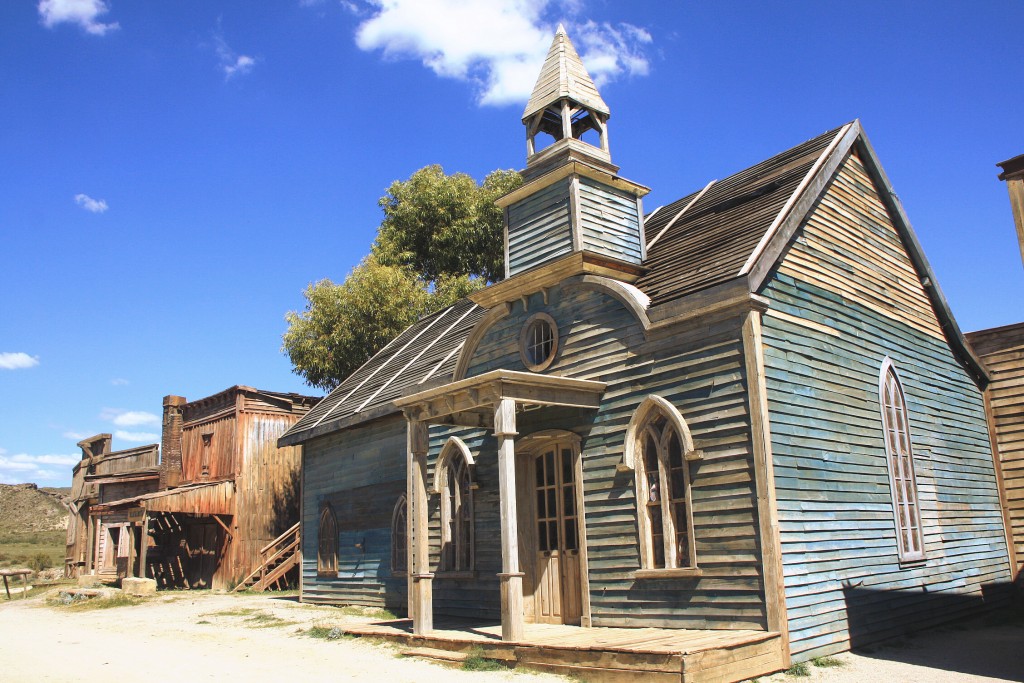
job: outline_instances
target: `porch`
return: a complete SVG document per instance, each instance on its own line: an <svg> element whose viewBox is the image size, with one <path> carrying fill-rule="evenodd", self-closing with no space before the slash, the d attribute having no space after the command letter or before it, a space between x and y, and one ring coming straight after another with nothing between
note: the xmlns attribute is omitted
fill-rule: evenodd
<svg viewBox="0 0 1024 683"><path fill-rule="evenodd" d="M511 666L521 666L554 673L575 675L586 681L613 683L637 680L680 683L729 683L775 672L785 667L782 641L779 633L754 630L713 630L591 627L524 623L522 639L503 642L501 624L438 618L430 635L415 635L410 619L345 625L343 630L351 635L375 637L417 648L427 648L451 652L481 652L482 656L502 661Z"/></svg>

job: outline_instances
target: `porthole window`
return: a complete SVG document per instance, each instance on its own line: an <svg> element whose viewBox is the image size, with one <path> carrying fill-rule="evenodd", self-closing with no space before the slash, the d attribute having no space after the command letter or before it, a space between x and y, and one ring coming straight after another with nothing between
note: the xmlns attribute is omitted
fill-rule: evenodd
<svg viewBox="0 0 1024 683"><path fill-rule="evenodd" d="M558 331L557 326L553 318L545 313L536 313L525 323L520 336L520 352L523 363L530 370L536 372L542 371L551 365L557 353L558 347Z"/></svg>

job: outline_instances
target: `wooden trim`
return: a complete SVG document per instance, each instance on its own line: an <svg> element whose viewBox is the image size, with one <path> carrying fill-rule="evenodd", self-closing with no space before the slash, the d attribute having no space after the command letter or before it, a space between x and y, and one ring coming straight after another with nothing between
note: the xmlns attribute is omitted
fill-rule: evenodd
<svg viewBox="0 0 1024 683"><path fill-rule="evenodd" d="M645 337L652 324L647 313L650 303L650 298L634 285L608 277L590 274L573 276L563 281L562 288L576 287L581 289L598 291L609 295L616 299L627 308L642 327Z"/></svg>
<svg viewBox="0 0 1024 683"><path fill-rule="evenodd" d="M576 525L578 534L581 590L581 626L588 627L592 626L592 619L589 576L589 559L585 507L585 492L583 484L583 459L578 436L573 434L576 439L572 447L575 460L576 517Z"/></svg>
<svg viewBox="0 0 1024 683"><path fill-rule="evenodd" d="M451 436L444 444L435 463L433 486L430 493L438 494L442 493L444 484L443 480L444 472L453 456L457 454L462 456L470 468L471 475L475 460L473 454L463 440L455 436Z"/></svg>
<svg viewBox="0 0 1024 683"><path fill-rule="evenodd" d="M659 232L644 248L648 250L656 244L664 235L690 208L697 203L717 180L712 180L704 186L704 188L697 193L692 200L685 205ZM653 212L649 218L653 218L654 215L661 207Z"/></svg>
<svg viewBox="0 0 1024 683"><path fill-rule="evenodd" d="M631 181L603 170L579 160L571 160L559 166L553 170L524 184L515 190L499 198L494 202L501 208L505 208L567 177L574 175L585 177L637 196L644 196L650 192L650 188ZM600 153L599 149L587 144L590 149L585 151L591 154ZM553 145L540 152L543 154L552 149Z"/></svg>
<svg viewBox="0 0 1024 683"><path fill-rule="evenodd" d="M486 332L497 322L511 314L512 307L511 303L503 303L493 307L476 323L463 344L453 374L453 381L464 379L473 355Z"/></svg>
<svg viewBox="0 0 1024 683"><path fill-rule="evenodd" d="M788 667L790 663L789 634L784 575L778 514L764 358L764 351L761 327L761 313L751 310L744 322L742 330L750 416L750 423L757 496L759 538L762 551L762 564L766 612L768 630L778 632L782 640L783 667Z"/></svg>
<svg viewBox="0 0 1024 683"><path fill-rule="evenodd" d="M636 199L636 207L638 219L639 238L640 248L640 257L641 263L646 262L647 258L646 233L645 230L645 220L642 197L637 196Z"/></svg>
<svg viewBox="0 0 1024 683"><path fill-rule="evenodd" d="M750 275L751 291L759 290L790 242L797 229L803 224L809 211L818 201L845 160L853 143L861 133L859 122L854 122L843 127L828 146L820 155L777 216L737 275Z"/></svg>
<svg viewBox="0 0 1024 683"><path fill-rule="evenodd" d="M573 175L570 180L568 196L569 198L570 220L570 228L572 244L572 250L577 251L583 249L582 225L580 191L580 182L578 176Z"/></svg>
<svg viewBox="0 0 1024 683"><path fill-rule="evenodd" d="M515 446L516 426L515 403L512 399L502 398L496 404L494 410L494 435L497 440L499 487L499 499L502 563L502 572L499 576L501 587L501 608L502 640L512 642L522 640L524 621L522 579L519 563L517 495L515 467Z"/></svg>
<svg viewBox="0 0 1024 683"><path fill-rule="evenodd" d="M623 282L635 282L647 270L642 266L581 250L573 252L554 260L517 273L505 280L474 292L468 296L472 301L483 308L490 309L503 303L512 303L546 288L550 288L575 275L593 274L612 277Z"/></svg>
<svg viewBox="0 0 1024 683"><path fill-rule="evenodd" d="M991 386L983 392L984 407L994 470L1004 529L1004 534L1007 545L1007 553L1010 569L1011 581L1016 581L1022 565L1018 560L1013 535L1012 519L1003 474L1002 458L999 450L997 436L996 421L991 400Z"/></svg>
<svg viewBox="0 0 1024 683"><path fill-rule="evenodd" d="M1024 178L1020 177L1006 179L1018 240L1021 253L1022 262L1024 262Z"/></svg>
<svg viewBox="0 0 1024 683"><path fill-rule="evenodd" d="M211 516L215 522L223 528L229 539L233 539L233 534L230 528L221 520L219 515L213 514Z"/></svg>
<svg viewBox="0 0 1024 683"><path fill-rule="evenodd" d="M665 579L688 578L695 578L703 576L703 569L698 567L689 567L685 568L673 568L639 569L633 572L634 579Z"/></svg>
<svg viewBox="0 0 1024 683"><path fill-rule="evenodd" d="M842 336L838 329L797 316L773 309L768 309L763 313L767 316L777 318L799 326L814 330L821 333L836 337Z"/></svg>

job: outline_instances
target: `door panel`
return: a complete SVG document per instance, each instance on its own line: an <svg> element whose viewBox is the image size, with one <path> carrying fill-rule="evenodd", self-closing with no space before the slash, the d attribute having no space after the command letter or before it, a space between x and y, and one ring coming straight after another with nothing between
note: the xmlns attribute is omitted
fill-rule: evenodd
<svg viewBox="0 0 1024 683"><path fill-rule="evenodd" d="M582 612L582 604L579 547L577 523L574 456L572 449L558 444L553 444L541 451L533 460L534 502L536 545L534 603L536 621L542 623L579 624Z"/></svg>

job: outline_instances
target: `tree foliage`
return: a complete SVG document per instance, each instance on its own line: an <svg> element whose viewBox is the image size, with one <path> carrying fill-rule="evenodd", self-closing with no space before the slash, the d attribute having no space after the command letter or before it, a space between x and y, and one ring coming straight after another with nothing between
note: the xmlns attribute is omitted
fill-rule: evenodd
<svg viewBox="0 0 1024 683"><path fill-rule="evenodd" d="M382 263L409 265L424 279L433 282L443 277L467 275L480 278L489 283L499 281L504 274L503 211L494 204L496 199L521 185L523 179L514 171L498 170L489 174L479 186L472 177L462 173L446 175L440 166L432 165L415 172L408 180L393 182L379 202L384 214L373 250Z"/></svg>
<svg viewBox="0 0 1024 683"><path fill-rule="evenodd" d="M504 271L502 211L493 202L523 182L515 171L494 171L479 186L470 176L459 173L446 176L440 166L429 166L414 173L408 180L393 183L379 203L385 215L370 253L339 285L325 278L306 287L306 306L302 312L288 311L282 349L288 354L295 371L311 386L330 391L415 320L452 304L487 283L499 280Z"/></svg>

